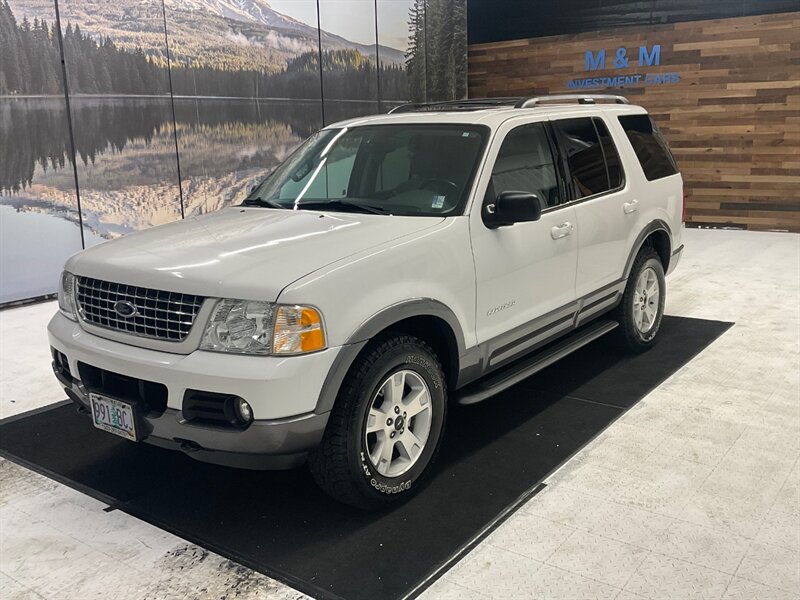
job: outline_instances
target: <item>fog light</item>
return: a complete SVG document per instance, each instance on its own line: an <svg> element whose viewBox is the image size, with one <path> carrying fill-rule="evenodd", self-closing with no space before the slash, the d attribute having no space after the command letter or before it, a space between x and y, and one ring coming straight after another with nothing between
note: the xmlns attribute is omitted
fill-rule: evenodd
<svg viewBox="0 0 800 600"><path fill-rule="evenodd" d="M253 416L251 407L244 399L238 398L234 404L236 412L238 419L244 423L248 423L252 420Z"/></svg>

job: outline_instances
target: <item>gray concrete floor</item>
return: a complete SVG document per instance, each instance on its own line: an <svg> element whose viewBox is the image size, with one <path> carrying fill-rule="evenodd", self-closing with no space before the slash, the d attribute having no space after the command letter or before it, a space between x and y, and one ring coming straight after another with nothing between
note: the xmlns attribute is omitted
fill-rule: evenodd
<svg viewBox="0 0 800 600"><path fill-rule="evenodd" d="M548 479L546 488L425 592L424 599L546 598L550 599L717 598L800 599L800 235L730 231L686 230L684 259L668 282L668 314L734 321L737 325L637 405ZM103 513L104 504L6 461L0 461L0 598L198 598L305 598L302 594L118 511ZM60 400L64 397L51 374L44 326L56 307L50 303L0 312L0 415L7 416Z"/></svg>

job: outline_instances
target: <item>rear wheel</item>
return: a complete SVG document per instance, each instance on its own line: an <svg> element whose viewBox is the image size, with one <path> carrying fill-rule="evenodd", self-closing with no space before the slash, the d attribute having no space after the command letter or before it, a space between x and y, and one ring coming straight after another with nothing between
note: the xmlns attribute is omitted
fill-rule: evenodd
<svg viewBox="0 0 800 600"><path fill-rule="evenodd" d="M616 310L616 318L620 324L617 337L625 349L632 352L641 352L649 348L656 342L664 312L666 286L663 266L656 251L649 247L644 247L639 253L634 261L621 303Z"/></svg>
<svg viewBox="0 0 800 600"><path fill-rule="evenodd" d="M438 357L424 341L409 335L392 335L379 340L355 361L343 384L333 409L321 444L310 456L309 463L313 477L323 490L337 500L361 508L378 508L404 501L413 494L428 471L441 442L446 409L446 391L444 375Z"/></svg>

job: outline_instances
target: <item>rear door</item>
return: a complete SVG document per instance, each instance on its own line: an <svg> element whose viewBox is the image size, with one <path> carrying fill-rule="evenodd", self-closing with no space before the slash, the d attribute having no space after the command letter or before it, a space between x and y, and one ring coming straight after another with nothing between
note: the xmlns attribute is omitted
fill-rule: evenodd
<svg viewBox="0 0 800 600"><path fill-rule="evenodd" d="M604 120L597 116L552 121L561 152L565 156L570 200L574 207L578 233L578 254L575 286L577 299L581 299L618 281L627 258L628 240L637 223L638 200L627 185L619 154ZM586 300L593 302L598 299L593 297Z"/></svg>

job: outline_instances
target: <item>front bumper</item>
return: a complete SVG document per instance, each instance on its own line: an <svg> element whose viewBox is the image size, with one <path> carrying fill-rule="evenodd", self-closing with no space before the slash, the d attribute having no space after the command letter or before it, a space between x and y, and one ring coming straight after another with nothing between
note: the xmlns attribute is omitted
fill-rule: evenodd
<svg viewBox="0 0 800 600"><path fill-rule="evenodd" d="M338 347L305 356L283 357L240 356L199 351L186 355L171 354L119 343L87 333L76 323L57 313L47 327L51 346L66 357L69 375L54 370L71 399L87 410L90 388L81 379L79 363L125 376L163 385L167 391L166 409L159 414L148 413L140 419L144 441L159 446L182 450L192 457L203 461L249 468L287 468L302 462L309 451L319 444L328 419L328 413L315 413L325 379L338 352ZM251 405L255 419L245 430L190 423L182 414L182 404L187 389L240 396Z"/></svg>

